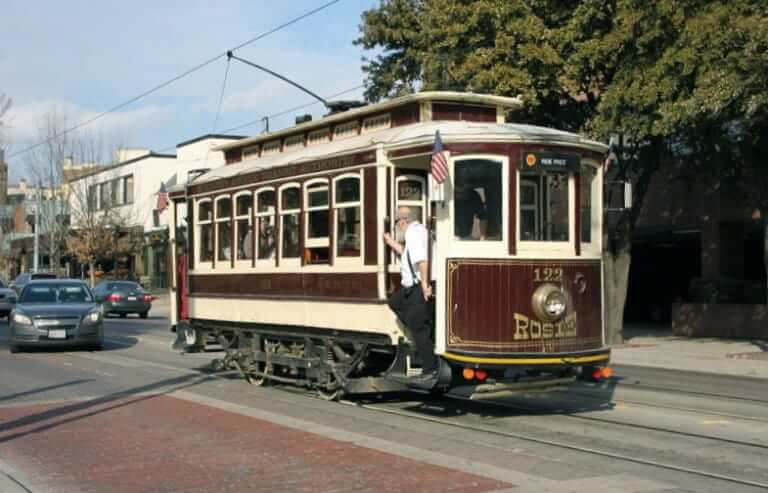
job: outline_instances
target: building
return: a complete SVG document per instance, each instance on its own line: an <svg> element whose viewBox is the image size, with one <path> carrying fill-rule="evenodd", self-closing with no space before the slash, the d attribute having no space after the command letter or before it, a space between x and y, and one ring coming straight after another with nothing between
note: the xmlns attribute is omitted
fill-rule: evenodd
<svg viewBox="0 0 768 493"><path fill-rule="evenodd" d="M158 199L162 187L166 188L186 182L191 171L200 168L215 168L224 164L224 155L211 148L242 137L222 135L204 135L177 145L176 154L157 153L146 149L129 149L118 151L117 163L81 173L68 183L71 190L69 202L72 210L72 227L74 231L87 227L89 218L107 214L113 218L116 249L111 258L103 258L98 261L97 271L106 276L135 278L148 286L159 288L165 287L167 272L167 226L169 214ZM85 276L85 266L79 268L75 274ZM142 239L138 245L137 238Z"/></svg>

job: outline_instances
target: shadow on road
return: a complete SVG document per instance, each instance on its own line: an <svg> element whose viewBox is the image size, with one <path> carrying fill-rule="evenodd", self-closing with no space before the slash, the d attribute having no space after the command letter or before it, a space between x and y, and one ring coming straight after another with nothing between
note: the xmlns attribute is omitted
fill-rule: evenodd
<svg viewBox="0 0 768 493"><path fill-rule="evenodd" d="M61 388L66 387L77 385L84 383L92 382L92 379L79 379L59 384L49 386L27 391L19 392L0 397L0 402L5 401L16 399L22 397L26 397L30 395L42 393Z"/></svg>
<svg viewBox="0 0 768 493"><path fill-rule="evenodd" d="M6 422L0 423L0 444L12 441L31 434L47 431L58 426L145 401L193 386L215 378L206 375L190 374L182 376L171 378L121 391L108 394L104 396L84 401L64 405L26 416Z"/></svg>

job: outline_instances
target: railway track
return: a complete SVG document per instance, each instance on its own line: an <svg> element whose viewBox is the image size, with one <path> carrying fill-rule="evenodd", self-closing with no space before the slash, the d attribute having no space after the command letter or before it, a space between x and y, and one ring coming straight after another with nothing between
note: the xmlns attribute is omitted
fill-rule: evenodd
<svg viewBox="0 0 768 493"><path fill-rule="evenodd" d="M768 482L758 481L708 471L614 452L593 447L586 447L563 441L538 437L529 434L512 431L507 431L492 427L475 424L466 423L387 406L382 404L374 404L343 400L341 403L381 413L419 420L480 433L516 439L541 445L550 446L631 463L638 464L682 473L700 477L714 479L728 483L760 488L768 490ZM707 438L729 444L733 441L701 436L700 438ZM746 443L735 441L739 446ZM645 429L641 425L637 429Z"/></svg>

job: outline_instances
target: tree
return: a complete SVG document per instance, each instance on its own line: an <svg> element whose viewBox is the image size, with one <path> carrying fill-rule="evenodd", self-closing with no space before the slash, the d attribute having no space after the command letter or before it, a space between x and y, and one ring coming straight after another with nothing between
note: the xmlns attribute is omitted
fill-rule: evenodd
<svg viewBox="0 0 768 493"><path fill-rule="evenodd" d="M606 141L611 134L623 135L619 164L611 169L609 179L630 179L634 184L633 205L610 233L605 259L608 296L606 322L612 342L620 340L628 280L632 235L653 174L664 165L682 160L701 171L695 177L744 176L747 161L758 167L755 174L765 176L766 116L768 112L768 75L762 67L768 66L768 16L765 5L747 0L699 0L653 1L623 0L564 2L556 0L472 0L383 0L380 6L364 13L357 44L381 53L363 64L369 101L420 90L449 89L523 96L526 107L514 120L578 131Z"/></svg>
<svg viewBox="0 0 768 493"><path fill-rule="evenodd" d="M108 259L114 260L121 255L133 255L143 248L143 230L138 230L134 225L138 222L130 207L122 207L109 197L110 191L104 192L103 186L109 186L111 179L118 175L108 169L95 169L92 173L75 180L70 185L70 202L72 227L66 239L67 251L76 257L80 263L88 265L91 285L95 285L96 265Z"/></svg>
<svg viewBox="0 0 768 493"><path fill-rule="evenodd" d="M4 94L5 93L0 92L0 149L4 149L4 128L8 125L5 119L10 109L12 104L12 100Z"/></svg>

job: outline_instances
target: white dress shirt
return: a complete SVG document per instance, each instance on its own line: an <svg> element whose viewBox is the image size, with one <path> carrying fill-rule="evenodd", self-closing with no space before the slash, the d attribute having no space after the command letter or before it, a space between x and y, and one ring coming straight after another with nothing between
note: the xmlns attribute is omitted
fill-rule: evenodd
<svg viewBox="0 0 768 493"><path fill-rule="evenodd" d="M427 247L427 230L422 224L415 222L409 225L405 232L405 244L403 253L401 257L401 285L409 288L420 281L420 273L418 267L418 262L428 262ZM408 264L409 260L417 277L414 279L411 269Z"/></svg>

